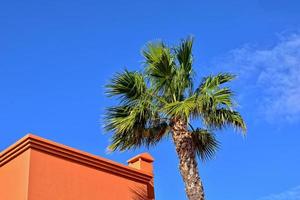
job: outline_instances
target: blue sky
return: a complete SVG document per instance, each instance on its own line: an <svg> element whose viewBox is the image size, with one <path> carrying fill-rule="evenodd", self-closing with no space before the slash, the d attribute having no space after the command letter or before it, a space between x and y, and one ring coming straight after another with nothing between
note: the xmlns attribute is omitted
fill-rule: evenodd
<svg viewBox="0 0 300 200"><path fill-rule="evenodd" d="M248 127L248 135L244 138L230 129L217 133L222 145L216 157L208 162L199 164L199 168L205 187L208 200L300 200L300 147L299 143L300 117L300 2L296 0L276 0L178 1L155 0L149 1L118 1L74 0L32 1L11 0L0 2L0 150L2 150L29 132L79 149L123 163L132 156L146 150L142 149L120 153L107 154L105 150L109 142L109 134L104 134L101 119L105 107L117 103L105 96L103 87L114 73L126 68L133 70L141 69L142 58L139 52L145 43L152 40L161 39L171 44L176 44L180 39L190 35L195 36L195 68L198 80L204 75L225 71L237 73L238 79L231 85L235 90L240 112L245 116ZM182 180L177 169L178 163L173 144L166 140L148 151L155 157L155 186L157 199L170 199L179 200L186 199Z"/></svg>

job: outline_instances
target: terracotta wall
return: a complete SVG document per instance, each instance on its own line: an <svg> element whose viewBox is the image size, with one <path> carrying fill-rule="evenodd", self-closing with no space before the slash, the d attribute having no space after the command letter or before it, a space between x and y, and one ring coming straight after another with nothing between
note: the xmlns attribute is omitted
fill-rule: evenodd
<svg viewBox="0 0 300 200"><path fill-rule="evenodd" d="M152 166L153 158L148 154L141 154L128 161L130 166L127 166L83 152L31 135L27 135L17 143L0 154L0 199L3 200L130 200L154 200L153 177Z"/></svg>
<svg viewBox="0 0 300 200"><path fill-rule="evenodd" d="M29 150L27 150L16 157L9 162L0 167L0 200L27 200L28 192L29 170L29 162L30 162L29 158L30 154ZM1 159L0 162L1 164Z"/></svg>

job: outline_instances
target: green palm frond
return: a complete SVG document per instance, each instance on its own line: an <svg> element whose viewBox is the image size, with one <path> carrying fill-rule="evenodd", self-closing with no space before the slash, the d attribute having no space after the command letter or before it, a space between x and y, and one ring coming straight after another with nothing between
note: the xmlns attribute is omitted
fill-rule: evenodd
<svg viewBox="0 0 300 200"><path fill-rule="evenodd" d="M182 41L178 48L175 48L173 53L167 46L162 43L149 44L143 53L145 59L146 69L146 73L151 83L155 90L166 96L169 102L180 101L184 99L184 96L187 90L190 95L193 89L193 75L194 75L192 67L193 60L192 53L193 39L189 38Z"/></svg>
<svg viewBox="0 0 300 200"><path fill-rule="evenodd" d="M123 151L130 149L134 149L139 147L143 145L147 147L149 147L153 145L155 145L165 137L169 127L166 123L162 123L161 125L155 127L149 128L140 127L138 126L133 129L126 132L119 133L115 133L112 138L111 144L108 148L112 151L118 150Z"/></svg>
<svg viewBox="0 0 300 200"><path fill-rule="evenodd" d="M219 74L215 76L209 76L203 79L202 83L200 85L196 90L194 94L195 96L196 94L196 105L195 109L193 113L193 116L198 117L200 117L203 113L212 112L216 110L216 109L225 108L231 110L232 110L235 105L234 101L233 100L233 95L234 95L230 88L226 87L222 87L222 84L232 80L235 76L230 74Z"/></svg>
<svg viewBox="0 0 300 200"><path fill-rule="evenodd" d="M148 146L153 145L160 141L168 130L165 121L161 120L156 107L153 103L153 96L149 93L151 93L147 87L142 75L136 72L131 72L125 71L124 73L118 74L115 76L111 84L107 86L108 91L106 92L111 96L116 96L120 98L121 104L120 106L111 107L106 110L105 117L105 129L108 131L113 131L114 133L111 144L110 149L114 150L118 149L123 151L127 149L134 148L144 145Z"/></svg>
<svg viewBox="0 0 300 200"><path fill-rule="evenodd" d="M175 53L180 66L186 69L187 73L191 73L192 69L193 56L192 56L193 38L188 38L184 40L183 40L180 45L176 48L175 49Z"/></svg>
<svg viewBox="0 0 300 200"><path fill-rule="evenodd" d="M196 150L197 155L204 161L209 159L213 157L218 149L219 143L215 137L213 133L212 134L209 130L203 129L199 129L197 128L196 130L192 131L192 135Z"/></svg>
<svg viewBox="0 0 300 200"><path fill-rule="evenodd" d="M160 110L163 112L168 116L170 116L170 118L174 117L179 116L184 119L188 119L190 116L195 107L195 96L192 96L182 101L178 101L165 104L163 108Z"/></svg>
<svg viewBox="0 0 300 200"><path fill-rule="evenodd" d="M161 56L166 49L167 48L164 43L160 42L151 42L146 45L146 46L142 51L142 55L143 55L145 59L145 63L148 65L155 65L155 63L159 63L161 59Z"/></svg>
<svg viewBox="0 0 300 200"><path fill-rule="evenodd" d="M220 87L220 85L231 81L232 80L236 77L235 75L228 73L219 73L218 75L212 76L208 76L203 79L198 89L197 90L198 93L211 91L215 89L216 88Z"/></svg>
<svg viewBox="0 0 300 200"><path fill-rule="evenodd" d="M193 38L190 37L182 41L180 45L176 48L175 49L175 54L179 65L177 68L176 78L175 82L177 83L177 88L179 95L183 95L183 94L187 88L189 95L192 93L193 89L193 78L194 74L192 66L193 62L192 48L193 46Z"/></svg>
<svg viewBox="0 0 300 200"><path fill-rule="evenodd" d="M233 93L230 88L220 88L214 92L212 96L214 104L215 104L214 107L226 106L226 107L230 109L231 108L236 104L233 102L233 98L232 98L234 94Z"/></svg>
<svg viewBox="0 0 300 200"><path fill-rule="evenodd" d="M228 88L218 88L218 89L214 91L211 93L203 93L199 95L197 94L196 93L194 97L195 101L195 105L193 113L193 116L198 117L202 117L200 116L204 113L215 111L216 109L225 108L231 110L232 110L235 105L233 101L233 95L232 91Z"/></svg>
<svg viewBox="0 0 300 200"><path fill-rule="evenodd" d="M151 85L156 92L158 92L166 94L166 93L171 94L172 92L172 79L174 75L175 72L174 57L172 54L170 49L166 47L163 43L151 43L147 45L146 49L144 49L143 53L145 60L145 66L146 64L145 72L150 81Z"/></svg>
<svg viewBox="0 0 300 200"><path fill-rule="evenodd" d="M137 118L137 110L134 110L132 107L128 106L117 106L113 107L110 107L106 109L105 118L105 129L108 131L112 131L118 134L119 133L127 132L133 128L136 122L136 119L140 119L142 118ZM143 120L138 120L141 121Z"/></svg>
<svg viewBox="0 0 300 200"><path fill-rule="evenodd" d="M120 97L121 101L121 102L128 103L132 102L135 100L137 100L147 92L147 88L143 75L137 72L130 72L126 70L122 73L118 73L111 79L110 84L106 85L107 90L106 93L110 96L116 96Z"/></svg>
<svg viewBox="0 0 300 200"><path fill-rule="evenodd" d="M113 131L114 133L111 146L109 148L114 151L114 150L118 149L122 151L127 149L134 148L138 147L142 145L148 146L153 145L160 141L165 135L168 130L169 126L166 122L162 120L158 120L152 116L153 112L147 107L138 107L121 106L117 107L112 107L107 109L106 114L106 125L105 127L107 131Z"/></svg>
<svg viewBox="0 0 300 200"><path fill-rule="evenodd" d="M232 126L237 129L242 130L244 134L245 133L247 128L246 129L246 125L241 115L236 111L229 110L224 108L223 108L210 112L208 112L203 115L203 119L206 125L209 127L220 129L225 127L228 126Z"/></svg>

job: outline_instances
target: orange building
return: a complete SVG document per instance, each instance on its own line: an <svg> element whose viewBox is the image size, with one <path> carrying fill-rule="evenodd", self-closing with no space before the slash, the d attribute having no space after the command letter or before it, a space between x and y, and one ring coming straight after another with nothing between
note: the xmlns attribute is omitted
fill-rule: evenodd
<svg viewBox="0 0 300 200"><path fill-rule="evenodd" d="M0 200L154 200L153 173L153 159L149 154L145 153L139 155L129 160L127 166L96 156L41 138L30 134L29 134L5 150L0 153Z"/></svg>

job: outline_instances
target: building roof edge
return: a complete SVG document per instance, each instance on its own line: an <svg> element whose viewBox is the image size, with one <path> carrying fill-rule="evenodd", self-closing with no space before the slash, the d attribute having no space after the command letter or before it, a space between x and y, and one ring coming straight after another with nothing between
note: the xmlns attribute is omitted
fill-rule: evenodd
<svg viewBox="0 0 300 200"><path fill-rule="evenodd" d="M12 145L4 150L0 154L0 167L4 165L25 151L29 149L34 149L50 155L62 158L79 164L84 165L95 168L99 170L118 175L143 182L149 182L153 178L152 174L139 170L133 168L110 160L97 156L91 154L80 150L48 140L37 136L32 134L28 134L22 138Z"/></svg>

